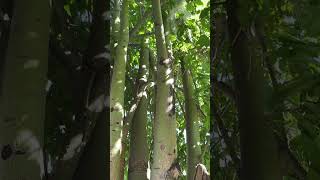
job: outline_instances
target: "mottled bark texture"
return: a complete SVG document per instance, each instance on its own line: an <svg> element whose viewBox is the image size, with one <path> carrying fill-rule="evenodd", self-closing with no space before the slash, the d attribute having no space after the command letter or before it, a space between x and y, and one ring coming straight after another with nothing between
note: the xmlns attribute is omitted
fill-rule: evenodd
<svg viewBox="0 0 320 180"><path fill-rule="evenodd" d="M240 179L245 180L278 180L282 179L280 172L279 161L279 154L277 148L277 144L271 128L264 117L263 83L265 83L262 66L261 49L258 44L255 34L255 25L254 20L248 26L238 19L242 16L250 16L249 11L244 14L239 0L235 1L229 1L227 6L228 18L228 25L231 48L231 58L235 80L236 90L236 99L238 108L240 132L241 166Z"/></svg>
<svg viewBox="0 0 320 180"><path fill-rule="evenodd" d="M10 35L6 55L4 66L2 86L2 92L0 102L0 149L1 153L0 164L0 180L39 180L44 177L43 142L45 111L45 104L46 90L45 92L48 56L49 22L50 9L49 8L49 1L37 0L31 0L27 1L21 0L14 1L13 17L11 23Z"/></svg>
<svg viewBox="0 0 320 180"><path fill-rule="evenodd" d="M157 66L156 93L156 104L155 117L153 127L153 137L154 141L153 152L153 160L151 174L151 180L163 180L172 179L176 178L176 173L172 173L171 168L177 156L176 141L176 124L175 119L173 99L173 95L171 89L173 85L174 81L172 74L171 63L172 65L172 59L169 58L167 49L166 45L162 15L161 11L160 0L153 0L152 2L154 22L155 26L156 42L158 63Z"/></svg>
<svg viewBox="0 0 320 180"><path fill-rule="evenodd" d="M116 51L114 62L112 80L111 79L110 102L110 130L111 134L110 139L110 179L120 179L120 171L121 169L120 156L122 149L122 143L121 145L122 137L122 133L124 113L124 98L125 78L126 64L127 56L127 52L129 37L128 10L129 4L127 0L123 0L121 6L120 19L115 19L115 21L120 20L120 28L117 42L115 45Z"/></svg>

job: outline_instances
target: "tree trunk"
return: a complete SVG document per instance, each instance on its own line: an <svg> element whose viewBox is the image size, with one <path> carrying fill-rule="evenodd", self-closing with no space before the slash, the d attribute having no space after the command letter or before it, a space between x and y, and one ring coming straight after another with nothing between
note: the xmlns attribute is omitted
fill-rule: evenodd
<svg viewBox="0 0 320 180"><path fill-rule="evenodd" d="M110 116L111 120L110 125L110 130L111 134L110 139L110 171L111 179L120 179L120 156L122 148L121 145L122 138L121 134L123 125L124 111L124 99L125 77L125 73L127 54L127 50L129 38L128 12L128 7L129 5L127 0L123 0L122 5L120 23L120 28L118 46L117 44L116 51L112 79L111 83L110 100L110 104L111 110Z"/></svg>
<svg viewBox="0 0 320 180"><path fill-rule="evenodd" d="M148 154L147 131L147 106L148 104L146 91L138 92L142 97L135 112L133 119L131 123L130 140L129 168L129 172L128 179L131 180L147 180L148 157L149 153ZM147 44L143 44L141 49L140 60L138 81L142 81L140 84L146 83L147 81L149 69L149 52ZM149 39L145 39L146 41Z"/></svg>
<svg viewBox="0 0 320 180"><path fill-rule="evenodd" d="M72 179L72 177L79 177L84 178L91 174L94 177L107 177L106 173L100 171L102 167L95 168L95 171L88 171L91 168L105 165L106 158L103 160L105 153L98 150L105 145L107 147L107 141L104 141L105 137L96 137L100 134L103 134L103 127L94 128L95 125L105 126L105 134L107 134L107 128L106 123L100 122L99 116L107 112L102 112L104 109L105 100L107 95L107 88L106 86L110 84L109 79L110 64L109 66L110 59L108 55L109 51L107 46L108 42L108 32L109 30L107 20L104 13L107 11L109 4L103 0L94 0L93 5L93 21L90 30L90 36L86 53L85 60L90 69L85 69L82 71L76 72L78 73L76 86L78 91L74 93L82 96L77 96L75 107L76 119L83 124L83 128L77 132L72 131L72 136L77 137L82 136L80 143L83 144L90 143L84 148L80 144L78 148L79 150L69 159L62 159L59 164L57 170L52 179ZM100 157L97 162L95 157L100 153ZM87 159L87 157L92 155L89 153L94 153L91 159ZM92 152L92 149L96 149L96 152ZM91 164L95 164L95 166L90 166ZM82 93L78 93L81 89ZM100 144L96 144L97 140ZM91 136L94 136L94 141ZM80 132L81 130L81 134L76 134ZM95 161L95 162L88 161L90 160Z"/></svg>
<svg viewBox="0 0 320 180"><path fill-rule="evenodd" d="M238 107L240 132L241 166L240 178L243 180L253 180L257 179L262 180L278 180L282 179L280 172L279 161L279 155L277 149L277 143L270 126L264 117L263 94L263 85L264 81L262 64L259 49L255 35L255 26L247 27L240 23L238 10L241 8L238 4L239 1L230 1L228 4L228 19L229 31L231 42L231 57L235 79L237 103ZM249 16L249 14L241 14L241 16Z"/></svg>
<svg viewBox="0 0 320 180"><path fill-rule="evenodd" d="M18 180L22 179L29 180L39 180L43 178L45 174L44 170L43 143L45 108L45 101L46 93L45 89L48 57L49 21L50 12L49 1L37 0L31 0L27 1L21 0L16 0L14 6L14 10L5 64L4 67L4 76L2 84L3 90L1 98L0 115L0 146L1 150L0 169L0 180Z"/></svg>
<svg viewBox="0 0 320 180"><path fill-rule="evenodd" d="M205 167L203 164L198 164L196 167L194 177L190 180L210 180L210 176Z"/></svg>
<svg viewBox="0 0 320 180"><path fill-rule="evenodd" d="M151 174L151 179L156 180L173 179L175 175L171 173L171 167L174 163L177 155L176 142L176 124L175 120L173 104L173 96L171 91L170 93L170 89L173 84L174 80L171 73L171 68L172 60L168 56L166 45L161 9L160 2L159 0L153 0L152 2L154 19L156 37L156 41L158 60L157 76L156 85L156 106L154 123L153 128L154 147L153 148L153 160Z"/></svg>
<svg viewBox="0 0 320 180"><path fill-rule="evenodd" d="M187 152L187 179L189 180L193 180L194 178L195 172L197 164L201 162L201 149L199 144L197 143L200 143L199 125L198 124L199 122L196 104L196 100L193 98L195 97L192 78L190 72L185 66L183 60L181 60L181 66L183 77L183 87L185 99L185 108L186 118Z"/></svg>

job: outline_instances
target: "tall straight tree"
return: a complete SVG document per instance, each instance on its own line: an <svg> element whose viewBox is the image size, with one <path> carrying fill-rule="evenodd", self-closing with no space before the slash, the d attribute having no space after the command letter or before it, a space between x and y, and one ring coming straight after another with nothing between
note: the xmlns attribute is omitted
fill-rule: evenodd
<svg viewBox="0 0 320 180"><path fill-rule="evenodd" d="M130 140L129 168L129 173L128 178L131 180L147 180L147 170L148 160L149 152L148 154L147 131L147 110L148 106L147 93L144 88L141 92L138 92L138 96L142 96L134 115L133 119L131 123ZM139 73L138 78L137 85L143 84L147 82L149 71L149 51L147 45L148 39L143 39L147 42L143 42L142 45L140 56Z"/></svg>
<svg viewBox="0 0 320 180"><path fill-rule="evenodd" d="M197 110L195 97L192 77L191 76L190 72L191 71L186 68L183 60L181 60L181 66L183 77L183 87L185 99L185 108L186 118L187 152L187 179L189 180L193 180L195 175L195 172L197 164L201 162L201 149L199 145L200 144L199 123L198 124L199 119L198 110Z"/></svg>
<svg viewBox="0 0 320 180"><path fill-rule="evenodd" d="M110 179L120 179L120 155L122 147L121 143L122 139L122 132L124 113L124 99L125 77L126 66L127 54L127 50L129 38L128 12L128 6L129 8L128 0L123 0L121 5L120 22L120 31L118 36L118 40L116 44L115 43L116 52L114 61L113 72L111 83L110 96L110 134L111 132L110 141ZM117 21L118 19L114 20Z"/></svg>
<svg viewBox="0 0 320 180"><path fill-rule="evenodd" d="M101 107L104 107L105 101L109 99L110 93L110 61L109 36L110 28L109 30L110 21L107 19L106 14L109 9L109 3L104 0L93 0L93 22L91 28L88 50L88 61L93 65L95 81L93 97L91 102L96 102L98 98L104 97ZM106 148L108 144L108 139L106 135L108 134L108 124L110 120L109 111L109 107L104 108L100 108L100 110L91 112L89 117L92 123L95 124L86 146L82 155L78 163L78 167L73 176L73 180L102 179L108 179L106 169L106 162L107 158Z"/></svg>
<svg viewBox="0 0 320 180"><path fill-rule="evenodd" d="M153 0L152 3L156 37L157 56L158 56L156 87L156 106L154 123L153 128L153 140L154 144L153 149L153 158L151 174L151 179L155 180L174 179L173 175L170 171L173 164L175 163L177 154L176 145L176 134L175 129L176 125L174 113L173 97L171 89L173 85L174 79L173 79L171 67L172 61L169 57L166 45L162 15L161 9L160 0Z"/></svg>
<svg viewBox="0 0 320 180"><path fill-rule="evenodd" d="M45 89L48 57L49 21L50 8L49 7L49 1L37 0L31 0L27 1L21 0L14 1L14 10L6 58L2 88L0 111L0 148L1 153L0 164L0 180L16 180L20 179L31 180L41 180L44 176L43 139L44 129L45 101L46 93Z"/></svg>
<svg viewBox="0 0 320 180"><path fill-rule="evenodd" d="M228 1L227 11L228 13L228 26L231 45L231 58L235 80L236 90L236 96L239 115L240 137L241 161L241 165L240 180L247 180L255 179L264 180L278 180L282 179L280 172L279 161L279 155L277 149L277 143L273 134L273 132L264 115L263 96L263 83L265 83L263 73L261 53L257 40L255 19L250 19L255 16L250 16L248 8L241 0L236 0L232 1ZM246 2L249 5L254 9L254 3ZM249 18L251 22L247 22Z"/></svg>

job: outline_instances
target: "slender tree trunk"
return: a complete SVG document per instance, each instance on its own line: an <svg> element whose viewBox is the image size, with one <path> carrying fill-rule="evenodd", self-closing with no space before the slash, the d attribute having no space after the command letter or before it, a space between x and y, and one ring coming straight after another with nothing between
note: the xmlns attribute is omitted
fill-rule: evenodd
<svg viewBox="0 0 320 180"><path fill-rule="evenodd" d="M120 0L115 0L113 1L114 3L112 9L112 18L111 35L110 33L111 40L111 44L113 45L117 43L119 39L120 27L120 13L121 11ZM116 47L112 46L111 48L111 52L116 52ZM113 60L115 57L115 53L112 53Z"/></svg>
<svg viewBox="0 0 320 180"><path fill-rule="evenodd" d="M120 23L119 41L117 45L116 50L113 72L111 84L110 99L110 105L111 109L110 118L111 118L110 127L111 136L110 137L110 175L111 175L110 179L120 179L120 156L122 148L121 146L122 136L122 132L124 113L124 96L125 78L125 74L127 54L127 50L129 38L128 12L128 7L129 5L127 0L123 0L122 5Z"/></svg>
<svg viewBox="0 0 320 180"><path fill-rule="evenodd" d="M138 92L142 97L135 112L133 119L131 123L130 140L130 144L129 167L129 171L128 180L147 180L148 157L149 153L148 154L147 131L147 107L148 103L147 98L147 91ZM143 42L140 56L140 60L138 81L142 81L140 84L146 83L147 81L149 69L149 51L147 45ZM149 39L145 39L146 41Z"/></svg>
<svg viewBox="0 0 320 180"><path fill-rule="evenodd" d="M105 15L109 9L109 3L104 0L94 0L93 4L94 10L93 8L94 15L93 24L91 30L91 36L89 44L88 54L94 69L96 70L96 83L94 91L94 97L98 98L102 95L106 97L103 103L103 107L110 102L108 102L110 95L110 81L111 77L110 70L110 55L109 39L109 35L110 31L109 27L110 23ZM102 112L95 116L89 116L93 118L91 121L95 124L92 133L88 132L90 136L89 140L79 161L78 166L74 174L73 179L75 180L102 179L100 180L108 179L107 171L106 173L108 156L106 152L106 148L109 144L107 136L110 132L108 132L108 124L110 121L110 108L107 106Z"/></svg>
<svg viewBox="0 0 320 180"><path fill-rule="evenodd" d="M1 0L0 3L0 17L4 17L1 19L3 19L0 23L0 95L1 97L2 88L3 74L6 55L10 33L10 26L12 15L12 9L13 2L9 0Z"/></svg>
<svg viewBox="0 0 320 180"><path fill-rule="evenodd" d="M71 132L75 139L80 136L80 142L81 144L73 157L67 158L63 158L60 162L56 172L51 179L57 179L61 180L66 179L70 180L73 177L86 177L92 173L93 173L93 177L107 177L107 175L98 168L94 171L87 170L93 167L103 166L107 158L103 159L105 152L100 152L100 161L92 162L85 158L92 153L92 148L97 150L95 151L93 157L98 156L100 147L107 146L107 141L103 141L104 137L97 138L97 135L102 134L102 128L94 128L94 125L98 124L101 126L105 125L105 134L107 134L107 127L105 123L96 121L100 121L99 116L104 113L104 105L107 94L107 90L106 86L110 84L108 81L110 66L109 49L107 49L108 39L108 30L109 32L107 21L105 14L109 5L106 1L100 0L94 0L93 5L93 21L90 30L90 36L87 50L85 58L86 64L91 68L77 72L78 88L77 90L83 92L78 93L77 100L78 104L75 104L75 113L77 114L76 119L83 124L83 129L77 130L77 134L73 131ZM86 146L84 149L82 144L87 144L89 140L92 147ZM92 133L97 139L93 140L91 139ZM98 148L96 141L101 142ZM94 163L96 166L89 166ZM83 160L86 163L82 163ZM72 142L71 138L70 145ZM93 158L90 160L94 161Z"/></svg>
<svg viewBox="0 0 320 180"><path fill-rule="evenodd" d="M0 164L0 180L18 180L22 179L29 180L39 180L43 178L45 173L44 170L43 143L45 108L45 101L46 93L45 89L48 57L49 21L50 8L49 7L49 1L35 0L23 1L25 0L16 0L14 6L14 10L8 47L4 72L4 76L2 84L3 90L1 98L0 115L0 148L1 153Z"/></svg>
<svg viewBox="0 0 320 180"><path fill-rule="evenodd" d="M160 0L153 0L152 2L154 18L157 51L158 59L156 87L156 107L155 118L153 128L154 147L153 148L153 160L151 174L151 179L156 180L173 179L175 175L171 173L171 168L174 163L176 159L177 154L176 143L176 134L175 130L176 126L174 110L173 105L173 96L170 89L173 84L174 80L171 73L171 64L173 60L169 59L166 44L163 23L160 2Z"/></svg>
<svg viewBox="0 0 320 180"><path fill-rule="evenodd" d="M192 78L190 72L185 66L183 60L181 60L181 66L183 77L183 87L185 99L185 108L186 118L187 152L187 179L189 180L193 180L195 175L196 169L197 164L201 162L201 149L199 143L200 143L199 124L199 117L196 105L196 100L193 98L195 97Z"/></svg>
<svg viewBox="0 0 320 180"><path fill-rule="evenodd" d="M228 19L229 31L231 42L231 55L236 87L236 93L239 116L240 136L241 160L241 167L240 178L243 180L278 180L282 179L280 172L279 161L279 155L277 149L277 144L271 128L264 117L263 94L262 90L264 81L261 57L259 57L259 47L254 32L256 27L252 26L247 28L240 24L238 11L239 9L238 1L230 1L228 4Z"/></svg>

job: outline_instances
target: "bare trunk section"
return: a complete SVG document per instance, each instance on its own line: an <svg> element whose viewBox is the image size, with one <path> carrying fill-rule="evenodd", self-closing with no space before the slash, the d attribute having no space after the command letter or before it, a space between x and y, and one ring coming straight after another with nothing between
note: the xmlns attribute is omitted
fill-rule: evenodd
<svg viewBox="0 0 320 180"><path fill-rule="evenodd" d="M37 0L31 0L27 1L21 0L17 0L14 4L14 10L5 64L4 69L4 76L2 84L3 90L1 98L0 113L0 148L1 153L0 164L0 180L18 180L22 179L29 180L41 180L45 174L44 169L43 144L45 105L45 101L46 93L45 89L48 57L49 35L49 13L50 15L49 1Z"/></svg>
<svg viewBox="0 0 320 180"><path fill-rule="evenodd" d="M108 10L110 10L110 5L108 1L102 0L94 0L94 18L91 33L91 38L89 44L89 56L92 62L94 69L96 69L96 81L95 98L99 97L102 95L106 97L103 103L103 107L109 104L110 90L110 81L111 77L110 70L110 63L111 61L110 56L109 37L110 31L109 27L110 23L106 16ZM107 137L108 131L108 125L110 121L110 108L108 107L103 108L101 113L93 120L95 125L88 142L78 163L78 166L73 177L74 180L101 179L108 179L107 171L106 173L108 156L106 152L109 141Z"/></svg>
<svg viewBox="0 0 320 180"><path fill-rule="evenodd" d="M195 98L193 83L191 75L189 70L186 68L183 60L181 60L181 66L183 77L183 87L185 99L185 104L186 122L187 144L187 179L189 180L193 180L196 172L196 168L197 164L201 162L201 150L200 145L199 122L199 118L198 111L196 106L197 102Z"/></svg>
<svg viewBox="0 0 320 180"><path fill-rule="evenodd" d="M231 55L236 87L236 93L239 117L240 132L241 166L240 179L245 180L253 180L257 179L262 180L279 180L283 178L280 173L279 160L279 154L277 150L277 144L271 128L264 117L263 95L262 88L264 81L261 57L259 57L259 47L255 35L255 26L247 27L240 24L238 11L239 9L239 1L230 1L228 4L228 19L229 31L231 42ZM249 14L245 14L245 16L249 16Z"/></svg>
<svg viewBox="0 0 320 180"><path fill-rule="evenodd" d="M111 134L110 139L110 179L120 179L120 170L121 160L120 156L122 149L122 132L124 113L124 99L125 77L126 64L127 56L127 52L129 37L128 12L129 5L127 0L122 1L121 15L120 19L115 19L115 21L120 20L120 30L116 47L116 51L114 63L113 73L111 82L110 99L110 105L111 109L110 118L110 130Z"/></svg>
<svg viewBox="0 0 320 180"><path fill-rule="evenodd" d="M148 157L149 153L148 154L147 131L147 107L148 103L147 98L147 91L141 91L137 96L142 96L134 115L133 119L131 123L130 140L130 144L129 167L129 171L128 180L147 180ZM143 42L142 45L140 56L139 74L138 79L141 83L137 83L139 84L147 83L148 76L149 72L149 51L147 46L147 42ZM145 41L149 41L146 38Z"/></svg>
<svg viewBox="0 0 320 180"><path fill-rule="evenodd" d="M152 164L151 177L152 180L163 180L172 179L176 178L177 174L173 173L172 168L175 161L177 155L176 142L176 134L175 130L176 126L173 99L173 95L170 89L173 85L174 81L171 70L172 59L168 58L168 53L166 45L163 23L160 2L160 0L153 0L152 3L156 37L157 54L158 58L156 86L156 106L154 123L153 128L154 147L153 148L154 155Z"/></svg>

